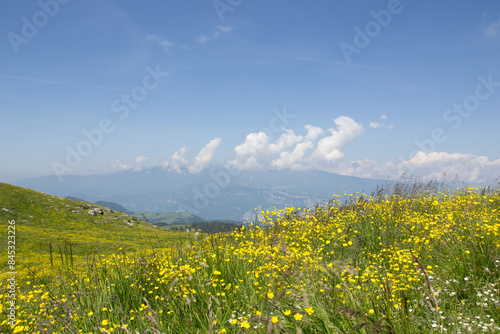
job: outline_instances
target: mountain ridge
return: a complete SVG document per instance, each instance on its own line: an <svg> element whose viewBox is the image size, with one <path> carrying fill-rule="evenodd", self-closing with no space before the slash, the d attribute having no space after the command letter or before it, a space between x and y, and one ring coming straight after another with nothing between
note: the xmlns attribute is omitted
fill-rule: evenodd
<svg viewBox="0 0 500 334"><path fill-rule="evenodd" d="M347 176L315 170L305 171L240 171L236 172L221 168L214 168L194 174L172 172L156 166L140 171L126 171L104 174L64 176L64 182L59 182L56 176L47 176L18 180L13 184L63 197L68 196L83 198L91 202L102 201L115 202L131 211L164 212L187 212L211 220L220 220L253 221L260 211L274 207L311 207L320 202L327 201L335 194L362 192L371 192L384 181Z"/></svg>

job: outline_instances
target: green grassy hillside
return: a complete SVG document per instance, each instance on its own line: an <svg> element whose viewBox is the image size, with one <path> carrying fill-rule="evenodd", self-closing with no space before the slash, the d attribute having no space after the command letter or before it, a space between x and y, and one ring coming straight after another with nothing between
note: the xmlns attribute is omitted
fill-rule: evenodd
<svg viewBox="0 0 500 334"><path fill-rule="evenodd" d="M180 233L168 232L149 224L126 215L95 204L61 198L6 184L0 182L0 221L4 231L4 237L0 237L0 249L7 250L7 229L8 221L15 221L16 262L18 270L22 269L25 265L32 266L50 264L50 251L52 247L52 262L59 263L66 260L66 255L73 255L74 259L93 254L105 254L135 252L145 249L163 249L171 245L181 237ZM7 261L0 261L0 269L5 270L7 265ZM61 260L61 252L64 256Z"/></svg>

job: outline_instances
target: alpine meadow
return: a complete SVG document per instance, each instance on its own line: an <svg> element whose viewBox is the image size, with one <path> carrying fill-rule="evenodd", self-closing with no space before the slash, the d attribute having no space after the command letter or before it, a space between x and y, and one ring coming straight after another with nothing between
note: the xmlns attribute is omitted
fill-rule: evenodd
<svg viewBox="0 0 500 334"><path fill-rule="evenodd" d="M207 235L196 232L167 232L143 222L134 221L132 227L117 220L81 219L82 214L72 213L82 202L58 198L3 184L1 218L16 222L22 276L17 277L16 320L14 326L8 325L8 318L1 323L1 331L9 333L348 333L420 333L443 332L455 333L500 331L500 192L487 188L459 188L454 191L440 191L421 185L397 183L390 189L381 189L372 195L348 194L341 203L340 196L311 209L291 208L264 212L261 221L247 224L233 232ZM2 293L2 314L8 316L10 301L5 283ZM100 237L104 231L110 234L109 238Z"/></svg>

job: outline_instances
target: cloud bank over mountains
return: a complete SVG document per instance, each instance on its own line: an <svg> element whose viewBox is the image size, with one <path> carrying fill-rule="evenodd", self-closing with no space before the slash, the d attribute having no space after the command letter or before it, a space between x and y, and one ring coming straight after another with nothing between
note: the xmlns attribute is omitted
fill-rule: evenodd
<svg viewBox="0 0 500 334"><path fill-rule="evenodd" d="M303 134L296 134L293 130L285 128L272 139L267 132L261 131L247 134L243 143L234 147L234 159L227 161L224 167L239 170L291 170L295 171L320 170L350 176L380 179L394 179L405 173L409 175L418 175L424 180L441 179L444 174L452 178L458 175L460 179L466 182L481 183L492 182L500 176L500 159L491 161L487 157L461 153L433 152L418 151L414 156L403 161L395 162L391 161L381 162L370 159L351 161L343 161L345 149L365 133L364 126L347 116L340 116L333 119L334 127L326 129L311 125L305 125ZM161 163L162 168L179 173L199 173L205 169L214 167L216 162L215 154L222 141L221 137L213 139L202 148L190 162L185 156L188 149L185 145L174 153L170 159ZM116 170L142 170L148 167L149 157L138 155L132 164L128 165L117 161L111 166ZM393 129L393 124L375 126L371 121L369 127L375 129L382 127ZM381 115L380 120L385 120L387 116Z"/></svg>

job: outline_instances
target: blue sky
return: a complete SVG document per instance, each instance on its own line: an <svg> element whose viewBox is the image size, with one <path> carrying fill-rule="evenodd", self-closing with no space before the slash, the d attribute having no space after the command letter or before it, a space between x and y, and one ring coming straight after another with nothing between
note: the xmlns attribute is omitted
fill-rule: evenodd
<svg viewBox="0 0 500 334"><path fill-rule="evenodd" d="M173 171L195 173L213 166L228 166L244 169L317 169L348 175L386 179L404 171L429 179L446 173L469 182L485 182L500 177L500 2L496 1L275 1L220 0L212 1L114 1L42 0L38 1L10 1L3 4L0 13L0 181L7 182L30 176L104 173L128 169L138 170L159 165Z"/></svg>

